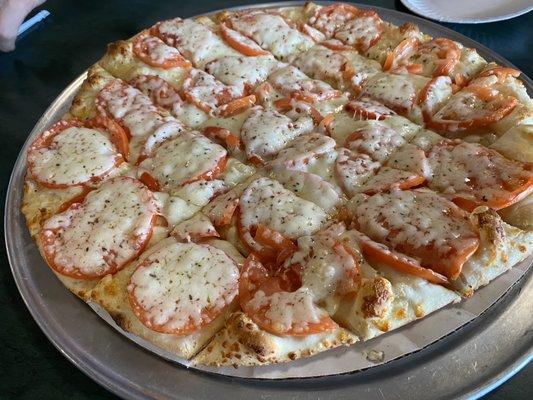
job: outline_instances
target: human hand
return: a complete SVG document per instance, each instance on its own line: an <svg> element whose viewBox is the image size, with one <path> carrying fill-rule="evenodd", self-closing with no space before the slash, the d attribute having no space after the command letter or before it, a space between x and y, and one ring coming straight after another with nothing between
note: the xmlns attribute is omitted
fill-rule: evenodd
<svg viewBox="0 0 533 400"><path fill-rule="evenodd" d="M46 0L0 0L0 51L6 52L11 51L15 48L15 43L19 27L22 23L27 15L36 7L44 3Z"/></svg>

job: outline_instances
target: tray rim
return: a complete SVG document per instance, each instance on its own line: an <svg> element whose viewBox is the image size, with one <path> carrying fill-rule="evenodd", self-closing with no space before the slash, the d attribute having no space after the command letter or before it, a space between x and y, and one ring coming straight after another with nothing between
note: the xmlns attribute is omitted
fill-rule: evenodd
<svg viewBox="0 0 533 400"><path fill-rule="evenodd" d="M59 114L82 83L88 72L84 72L68 85L51 104L37 122L25 142L15 162L8 186L5 207L4 221L5 239L9 264L19 292L32 316L42 331L60 352L71 362L90 377L116 394L130 398L144 398L147 393L137 394L131 388L126 388L120 385L107 374L97 371L77 355L65 350L58 338L51 329L31 301L31 295L27 291L23 279L17 274L15 258L13 252L14 246L9 233L13 222L13 217L9 207L17 200L13 195L14 186L21 182L16 182L17 174L21 176L25 169L25 152L31 139L47 124ZM467 37L450 29L419 17L403 13L396 10L364 4L354 4L375 10L384 14L392 14L393 18L405 21L415 22L423 26L426 32L429 28L454 39L473 46L490 59L501 64L514 67L511 63L490 49ZM501 372L476 389L464 394L464 398L477 398L487 393L507 380L533 359L533 344L528 350L519 356ZM516 301L523 287L531 286L533 282L533 274L530 269L511 289L488 310L492 312L505 301ZM305 1L290 1L286 2L265 3L230 7L196 15L190 18L206 15L212 15L224 10L237 10L261 8L301 6ZM199 373L218 379L246 380L250 383L257 379L229 377L211 374L207 372L201 371ZM521 78L531 92L533 88L533 81L523 73ZM314 378L295 378L287 379L297 381L322 380L334 377L334 376ZM385 365L376 367L371 369L386 369L390 363L395 363L400 360L394 360ZM466 325L470 325L488 317L482 315ZM315 1L319 4L330 4L334 1ZM425 348L416 352L430 353L431 349ZM183 368L178 366L170 364L174 368ZM273 382L288 381L278 379ZM159 357L151 352L151 356ZM411 353L403 358L411 357Z"/></svg>

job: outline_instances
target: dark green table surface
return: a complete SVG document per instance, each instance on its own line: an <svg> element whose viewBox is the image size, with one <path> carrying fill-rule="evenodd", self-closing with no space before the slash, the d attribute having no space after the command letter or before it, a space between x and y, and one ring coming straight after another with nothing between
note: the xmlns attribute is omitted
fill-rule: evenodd
<svg viewBox="0 0 533 400"><path fill-rule="evenodd" d="M2 188L1 199L4 204L9 175L20 148L36 121L63 88L101 56L108 42L128 37L159 20L175 16L187 17L212 10L251 2L250 0L194 1L187 0L157 1L123 0L95 1L50 0L43 6L52 13L45 21L24 34L18 41L15 52L0 55L0 176ZM1 246L0 271L0 399L109 399L115 397L76 369L51 345L32 319L17 291L9 269L4 246ZM445 24L496 51L532 77L533 13L507 21L478 25ZM508 400L533 398L533 368L531 365L485 398ZM398 0L361 1L362 2L409 12Z"/></svg>

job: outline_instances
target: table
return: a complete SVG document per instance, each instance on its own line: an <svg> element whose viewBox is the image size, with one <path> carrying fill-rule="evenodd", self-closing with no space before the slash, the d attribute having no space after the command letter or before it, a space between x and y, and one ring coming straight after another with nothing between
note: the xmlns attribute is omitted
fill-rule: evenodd
<svg viewBox="0 0 533 400"><path fill-rule="evenodd" d="M47 107L65 86L102 55L106 44L117 39L126 38L159 20L179 15L185 17L216 9L250 3L250 0L198 1L185 0L173 1L117 0L104 2L56 0L43 5L52 13L45 21L25 33L18 41L15 52L0 55L0 181L3 188L0 199L4 204L9 175L20 148L33 126ZM1 246L0 259L0 399L109 399L115 397L76 369L51 345L32 319L17 291L9 269L4 246ZM533 37L533 12L508 21L478 25L443 24L489 47L509 60L529 76L533 78L533 66L530 47ZM504 385L488 395L485 399L520 399L533 397L533 366L530 365ZM398 0L360 1L358 1L409 12Z"/></svg>

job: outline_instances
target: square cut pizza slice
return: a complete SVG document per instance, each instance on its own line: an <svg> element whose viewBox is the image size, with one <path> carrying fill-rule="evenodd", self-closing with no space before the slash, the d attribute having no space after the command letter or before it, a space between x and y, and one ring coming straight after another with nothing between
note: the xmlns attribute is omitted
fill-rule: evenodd
<svg viewBox="0 0 533 400"><path fill-rule="evenodd" d="M479 74L460 90L454 93L449 100L444 103L425 108L424 121L426 127L451 138L459 137L489 145L508 130L516 126L530 123L532 118L532 102L522 82L516 78L520 75L520 71L511 68L501 67L491 63Z"/></svg>
<svg viewBox="0 0 533 400"><path fill-rule="evenodd" d="M238 291L239 270L244 260L240 254L227 242L211 237L214 233L198 222L176 230L179 239L173 236L166 238L144 252L140 258L116 274L107 276L90 292L90 300L97 303L106 310L122 329L150 342L175 356L189 359L205 346L214 334L224 325L224 321L235 307L235 301ZM185 235L188 240L182 240Z"/></svg>
<svg viewBox="0 0 533 400"><path fill-rule="evenodd" d="M368 196L361 195L353 198L348 206L351 225L359 232L358 242L364 255L372 262L383 263L404 273L417 276L437 284L450 285L464 295L470 295L475 290L528 256L531 252L531 235L518 229L503 223L495 211L485 207L479 207L469 214L448 200L427 189L396 191Z"/></svg>

